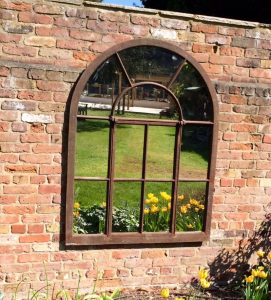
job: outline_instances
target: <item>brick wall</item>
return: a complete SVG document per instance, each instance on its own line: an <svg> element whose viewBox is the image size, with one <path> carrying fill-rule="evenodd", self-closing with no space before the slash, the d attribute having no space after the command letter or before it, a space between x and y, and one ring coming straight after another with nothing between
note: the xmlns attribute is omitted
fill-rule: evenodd
<svg viewBox="0 0 271 300"><path fill-rule="evenodd" d="M90 287L98 272L103 271L104 280L99 283L102 288L149 286L156 285L174 285L188 281L196 274L199 267L209 264L214 271L227 260L229 272L240 239L248 244L244 251L254 250L268 244L261 236L261 228L271 222L266 215L270 210L271 178L271 87L271 65L270 61L271 39L271 26L262 24L149 10L124 8L78 1L1 0L0 5L1 24L0 33L0 163L0 289L10 295L17 281L24 275L27 279L19 289L24 292L26 287L38 288L45 285L44 260L49 278L58 286L75 287L79 269L82 275L81 287ZM219 138L211 238L206 243L174 247L119 249L97 249L89 248L65 249L63 242L62 214L65 203L65 139L67 128L67 105L74 84L82 70L101 53L117 43L141 37L169 40L188 52L201 64L215 85L219 107ZM256 239L255 243L250 242L252 236Z"/></svg>

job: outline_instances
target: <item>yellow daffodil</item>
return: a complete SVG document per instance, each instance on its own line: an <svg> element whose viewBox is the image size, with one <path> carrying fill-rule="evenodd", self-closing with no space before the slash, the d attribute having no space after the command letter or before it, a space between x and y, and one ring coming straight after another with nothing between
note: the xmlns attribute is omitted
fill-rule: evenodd
<svg viewBox="0 0 271 300"><path fill-rule="evenodd" d="M191 223L187 225L187 228L192 229L193 227L193 225Z"/></svg>
<svg viewBox="0 0 271 300"><path fill-rule="evenodd" d="M180 201L184 200L184 195L183 194L178 196L178 200Z"/></svg>
<svg viewBox="0 0 271 300"><path fill-rule="evenodd" d="M185 298L181 297L175 297L175 299L173 300L185 300Z"/></svg>
<svg viewBox="0 0 271 300"><path fill-rule="evenodd" d="M144 214L149 214L150 211L149 208L145 208L144 210Z"/></svg>
<svg viewBox="0 0 271 300"><path fill-rule="evenodd" d="M198 205L200 204L198 200L197 202L197 200L192 198L193 199L189 199L191 200L189 201L191 205L199 206Z"/></svg>
<svg viewBox="0 0 271 300"><path fill-rule="evenodd" d="M264 267L263 266L259 266L258 269L258 271L263 271L264 269Z"/></svg>
<svg viewBox="0 0 271 300"><path fill-rule="evenodd" d="M152 193L148 193L148 195L147 195L149 199L153 198L154 196L154 194Z"/></svg>
<svg viewBox="0 0 271 300"><path fill-rule="evenodd" d="M74 209L79 209L80 208L80 204L77 202L75 202L74 205Z"/></svg>
<svg viewBox="0 0 271 300"><path fill-rule="evenodd" d="M204 210L205 206L204 208L204 205L200 204L199 206L198 204L198 208Z"/></svg>
<svg viewBox="0 0 271 300"><path fill-rule="evenodd" d="M253 277L258 277L259 271L255 269L253 269L252 268L251 273Z"/></svg>
<svg viewBox="0 0 271 300"><path fill-rule="evenodd" d="M74 217L77 218L81 215L80 214L79 211L74 211L73 214Z"/></svg>
<svg viewBox="0 0 271 300"><path fill-rule="evenodd" d="M167 212L168 210L168 208L166 207L162 207L161 210L161 212Z"/></svg>
<svg viewBox="0 0 271 300"><path fill-rule="evenodd" d="M106 202L102 202L101 207L104 208L106 207Z"/></svg>
<svg viewBox="0 0 271 300"><path fill-rule="evenodd" d="M200 279L200 284L202 288L206 289L210 287L211 283L205 279Z"/></svg>
<svg viewBox="0 0 271 300"><path fill-rule="evenodd" d="M258 273L258 277L264 279L268 278L267 277L267 273L263 271L259 271Z"/></svg>
<svg viewBox="0 0 271 300"><path fill-rule="evenodd" d="M159 211L159 208L157 206L153 205L152 205L150 209L151 214L152 213L155 213Z"/></svg>
<svg viewBox="0 0 271 300"><path fill-rule="evenodd" d="M161 197L167 201L171 200L171 196L165 192L160 192Z"/></svg>
<svg viewBox="0 0 271 300"><path fill-rule="evenodd" d="M264 256L265 252L261 250L260 250L256 252L257 256L260 258L262 258Z"/></svg>
<svg viewBox="0 0 271 300"><path fill-rule="evenodd" d="M150 200L149 198L145 200L145 204L150 204L151 202L151 198Z"/></svg>
<svg viewBox="0 0 271 300"><path fill-rule="evenodd" d="M161 294L160 292L162 298L168 298L169 296L169 289L167 288L165 288L161 290Z"/></svg>
<svg viewBox="0 0 271 300"><path fill-rule="evenodd" d="M252 275L249 276L245 278L246 283L252 283L254 279L254 276Z"/></svg>
<svg viewBox="0 0 271 300"><path fill-rule="evenodd" d="M156 204L159 202L158 198L156 197L152 197L151 199L151 203Z"/></svg>
<svg viewBox="0 0 271 300"><path fill-rule="evenodd" d="M201 268L198 273L199 280L200 279L207 279L208 275L208 270Z"/></svg>
<svg viewBox="0 0 271 300"><path fill-rule="evenodd" d="M168 210L172 209L171 208L171 203L169 202L167 206L168 206Z"/></svg>
<svg viewBox="0 0 271 300"><path fill-rule="evenodd" d="M267 258L270 262L271 260L271 251L270 251L267 256Z"/></svg>
<svg viewBox="0 0 271 300"><path fill-rule="evenodd" d="M191 208L191 204L189 203L185 206L189 209Z"/></svg>
<svg viewBox="0 0 271 300"><path fill-rule="evenodd" d="M181 206L180 209L181 213L186 214L187 212L187 206L183 205L185 206Z"/></svg>
<svg viewBox="0 0 271 300"><path fill-rule="evenodd" d="M196 211L194 212L196 212L200 211L199 210L198 206L197 208L196 206L194 210Z"/></svg>

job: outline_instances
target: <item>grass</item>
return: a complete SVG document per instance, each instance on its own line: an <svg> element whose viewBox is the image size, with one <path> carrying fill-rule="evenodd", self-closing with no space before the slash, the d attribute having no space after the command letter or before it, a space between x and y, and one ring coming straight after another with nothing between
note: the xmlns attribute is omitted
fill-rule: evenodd
<svg viewBox="0 0 271 300"><path fill-rule="evenodd" d="M107 177L108 154L109 140L109 123L105 120L86 120L78 122L76 142L76 153L75 176L100 177ZM144 131L144 127L139 125L117 125L116 136L115 173L115 178L141 178L142 174L142 162ZM175 133L175 128L171 127L155 126L150 126L149 131L147 157L147 167L146 174L147 178L164 178L171 179L173 170L173 160ZM195 139L195 127L190 126L184 129L182 147L180 166L180 176L194 178L206 178L208 164L207 160L208 154L206 143L200 142ZM83 206L87 206L100 203L106 200L106 181L75 181L76 200ZM138 207L141 191L141 184L138 182L118 182L114 184L113 200L116 205L123 205L125 203L131 206ZM204 194L205 190L205 183L195 182L180 183L180 192L194 197L198 194ZM155 182L148 182L145 187L146 193L151 192L157 194L161 191L171 192L171 183Z"/></svg>

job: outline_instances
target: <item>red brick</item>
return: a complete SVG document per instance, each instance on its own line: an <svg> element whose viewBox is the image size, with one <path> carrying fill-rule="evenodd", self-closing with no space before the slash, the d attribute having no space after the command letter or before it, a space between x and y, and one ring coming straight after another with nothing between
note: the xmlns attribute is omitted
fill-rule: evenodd
<svg viewBox="0 0 271 300"><path fill-rule="evenodd" d="M25 223L52 223L54 221L55 217L54 215L49 215L43 214L45 215L39 215L31 214L29 215L27 214L22 216L22 222Z"/></svg>
<svg viewBox="0 0 271 300"><path fill-rule="evenodd" d="M217 33L218 31L218 26L213 24L209 24L199 23L192 22L192 26L191 31L194 32L212 33Z"/></svg>
<svg viewBox="0 0 271 300"><path fill-rule="evenodd" d="M0 155L0 162L16 163L18 160L18 156L16 154L12 154L5 153L1 154Z"/></svg>
<svg viewBox="0 0 271 300"><path fill-rule="evenodd" d="M24 194L35 193L36 191L36 187L34 186L28 186L30 185L22 186L24 185L16 186L17 185L11 186L12 185L8 186L4 186L3 189L4 194Z"/></svg>
<svg viewBox="0 0 271 300"><path fill-rule="evenodd" d="M89 43L85 41L70 39L71 40L66 39L64 40L57 40L57 45L56 43L57 48L59 48L71 50L88 50L89 46Z"/></svg>
<svg viewBox="0 0 271 300"><path fill-rule="evenodd" d="M36 153L40 154L41 153L61 153L61 149L62 149L61 145L47 144L38 144L33 147L33 152Z"/></svg>
<svg viewBox="0 0 271 300"><path fill-rule="evenodd" d="M271 135L267 134L265 134L263 138L263 143L271 144Z"/></svg>
<svg viewBox="0 0 271 300"><path fill-rule="evenodd" d="M28 91L24 90L26 91L19 91L18 93L18 97L19 99L23 99L39 101L51 101L52 99L52 94L50 92L32 91Z"/></svg>
<svg viewBox="0 0 271 300"><path fill-rule="evenodd" d="M46 176L38 175L36 176L31 176L30 179L30 183L33 184L44 184L46 181Z"/></svg>
<svg viewBox="0 0 271 300"><path fill-rule="evenodd" d="M143 36L147 36L149 33L149 28L146 26L139 25L127 26L127 24L121 24L119 28L119 32L121 33L133 35L137 35L142 37Z"/></svg>
<svg viewBox="0 0 271 300"><path fill-rule="evenodd" d="M262 207L259 205L239 205L238 207L238 211L245 212L257 212L262 211Z"/></svg>
<svg viewBox="0 0 271 300"><path fill-rule="evenodd" d="M39 188L39 193L42 194L58 193L62 192L61 191L61 187L58 185L40 185Z"/></svg>
<svg viewBox="0 0 271 300"><path fill-rule="evenodd" d="M1 195L0 198L0 204L14 204L16 202L17 198L17 196L13 195Z"/></svg>
<svg viewBox="0 0 271 300"><path fill-rule="evenodd" d="M86 26L86 21L81 19L81 20L77 18L68 18L56 17L54 23L57 26L63 27L80 28L85 28Z"/></svg>
<svg viewBox="0 0 271 300"><path fill-rule="evenodd" d="M0 224L11 224L18 223L19 221L19 216L17 215L0 215Z"/></svg>
<svg viewBox="0 0 271 300"><path fill-rule="evenodd" d="M12 34L0 33L0 42L5 43L17 43L21 40L22 36L18 34Z"/></svg>
<svg viewBox="0 0 271 300"><path fill-rule="evenodd" d="M85 30L81 30L71 29L70 34L71 37L75 39L87 41L97 41L101 40L101 35L98 33ZM91 22L93 21L88 21Z"/></svg>
<svg viewBox="0 0 271 300"><path fill-rule="evenodd" d="M4 45L3 48L3 52L7 54L19 56L26 56L35 57L37 54L37 49L32 47L24 46L14 45Z"/></svg>
<svg viewBox="0 0 271 300"><path fill-rule="evenodd" d="M16 256L12 254L4 254L0 256L0 264L5 265L14 263L15 261Z"/></svg>
<svg viewBox="0 0 271 300"><path fill-rule="evenodd" d="M12 206L5 205L3 208L3 211L7 214L23 214L27 213L31 214L34 213L35 209L33 206L26 205Z"/></svg>
<svg viewBox="0 0 271 300"><path fill-rule="evenodd" d="M12 133L0 132L0 142L17 142L18 140L18 136L19 138L18 134Z"/></svg>
<svg viewBox="0 0 271 300"><path fill-rule="evenodd" d="M249 215L247 214L249 213L244 212L240 212L236 213L230 212L232 213L225 213L225 216L227 220L231 220L235 221L244 220L244 221L247 220Z"/></svg>
<svg viewBox="0 0 271 300"><path fill-rule="evenodd" d="M142 250L141 257L142 259L149 258L162 258L167 256L167 252L165 250L159 249L155 249L151 250Z"/></svg>
<svg viewBox="0 0 271 300"><path fill-rule="evenodd" d="M50 139L50 136L46 134L38 133L33 133L31 134L22 134L20 139L22 143L48 143Z"/></svg>
<svg viewBox="0 0 271 300"><path fill-rule="evenodd" d="M22 11L29 11L33 8L32 7L31 3L28 3L20 1L12 1L12 2L9 0L2 0L0 6L2 8L13 10Z"/></svg>
<svg viewBox="0 0 271 300"><path fill-rule="evenodd" d="M20 12L18 18L20 22L27 23L47 24L52 24L53 22L53 18L49 16L44 15L40 15L28 12Z"/></svg>
<svg viewBox="0 0 271 300"><path fill-rule="evenodd" d="M28 224L28 228L27 232L31 234L36 233L44 233L44 225L42 224L30 224L29 226Z"/></svg>
<svg viewBox="0 0 271 300"><path fill-rule="evenodd" d="M11 226L11 232L15 234L24 234L26 230L26 226L21 224L15 224Z"/></svg>
<svg viewBox="0 0 271 300"><path fill-rule="evenodd" d="M234 181L233 186L240 187L244 187L246 183L246 180L244 179L234 179Z"/></svg>
<svg viewBox="0 0 271 300"><path fill-rule="evenodd" d="M60 209L60 206L58 205L47 205L43 204L45 205L38 205L37 209L37 213L40 214L46 214L59 213Z"/></svg>
<svg viewBox="0 0 271 300"><path fill-rule="evenodd" d="M79 51L75 51L73 55L75 59L78 59L84 61L90 62L94 60L96 55L91 52L85 52Z"/></svg>
<svg viewBox="0 0 271 300"><path fill-rule="evenodd" d="M233 180L231 179L225 178L221 178L220 183L221 187L231 187L233 184Z"/></svg>
<svg viewBox="0 0 271 300"><path fill-rule="evenodd" d="M193 44L192 49L193 52L200 53L212 53L213 51L213 47L212 45L200 44L195 44L197 43Z"/></svg>
<svg viewBox="0 0 271 300"><path fill-rule="evenodd" d="M9 68L1 66L0 69L0 77L7 77L10 73L10 72Z"/></svg>
<svg viewBox="0 0 271 300"><path fill-rule="evenodd" d="M39 254L34 253L31 253L27 254L19 254L18 257L18 262L20 263L35 262L39 262L48 261L48 254L39 253ZM24 238L22 237L21 237L19 238Z"/></svg>
<svg viewBox="0 0 271 300"><path fill-rule="evenodd" d="M260 78L271 79L271 70L264 70L256 68L254 69L250 69L250 77Z"/></svg>
<svg viewBox="0 0 271 300"><path fill-rule="evenodd" d="M40 175L47 175L45 174L49 175L56 174L61 174L61 166L53 166L41 165L40 168Z"/></svg>
<svg viewBox="0 0 271 300"><path fill-rule="evenodd" d="M143 25L149 25L153 27L159 27L160 25L160 19L151 17L147 17L138 15L131 15L131 22L132 24Z"/></svg>
<svg viewBox="0 0 271 300"><path fill-rule="evenodd" d="M37 88L44 91L50 91L48 92L57 91L68 91L70 88L69 84L63 82L53 81L46 81L38 80L37 83Z"/></svg>
<svg viewBox="0 0 271 300"><path fill-rule="evenodd" d="M249 150L253 149L253 144L249 143L231 143L230 145L230 149L233 150Z"/></svg>
<svg viewBox="0 0 271 300"><path fill-rule="evenodd" d="M36 154L20 154L19 159L24 162L36 164L50 164L52 160L50 155L44 154L34 155Z"/></svg>
<svg viewBox="0 0 271 300"><path fill-rule="evenodd" d="M5 171L15 173L36 173L37 171L37 167L32 165L6 165L5 167Z"/></svg>
<svg viewBox="0 0 271 300"><path fill-rule="evenodd" d="M49 242L50 240L50 235L48 234L31 234L33 235L20 236L19 238L19 242L22 243L33 243L37 242L38 243ZM19 256L18 259L19 261Z"/></svg>
<svg viewBox="0 0 271 300"><path fill-rule="evenodd" d="M81 259L81 253L79 252L66 252L68 253L63 252L61 253L55 253L51 256L51 260L54 261L80 261Z"/></svg>

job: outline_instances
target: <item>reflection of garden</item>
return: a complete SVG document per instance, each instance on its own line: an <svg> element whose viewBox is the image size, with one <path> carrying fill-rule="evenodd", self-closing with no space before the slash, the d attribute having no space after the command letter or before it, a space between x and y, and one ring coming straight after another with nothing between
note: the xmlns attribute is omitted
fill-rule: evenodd
<svg viewBox="0 0 271 300"><path fill-rule="evenodd" d="M108 148L109 122L104 120L85 120L78 121L76 145L76 153L75 176L106 178L108 169ZM159 182L159 179L165 178L168 180L172 179L175 133L175 127L151 126L149 130L146 178L154 181L146 182L145 186L146 196L151 193L159 196L161 192L171 193L172 182ZM142 164L144 129L141 125L117 125L116 136L115 165L115 178L140 179L142 172ZM141 182L114 182L113 203L113 231L138 231L140 211ZM178 217L182 214L182 218L177 219L177 231L192 230L202 230L203 208L205 204L205 198L206 182L183 182L179 180L179 195L184 195L185 201L177 206ZM106 200L107 182L102 180L89 181L75 180L75 202L80 203L81 215L95 223L92 230L99 232L99 228L104 230L105 207L102 207ZM185 129L181 154L180 171L180 177L188 174L190 178L206 178L208 163L208 155L205 144L201 142L196 143L196 137L195 128L190 126ZM149 214L145 213L145 220L149 220L149 223L159 223L161 227L144 227L145 231L168 231L169 227L170 212L169 203L165 204L162 200L158 204L150 202L149 206L145 204L145 209L149 208ZM190 199L195 199L199 206L194 206L190 203ZM85 225L87 231L91 232L90 225ZM192 213L194 221L188 220ZM127 221L127 215L132 219ZM159 211L154 211L157 207Z"/></svg>

